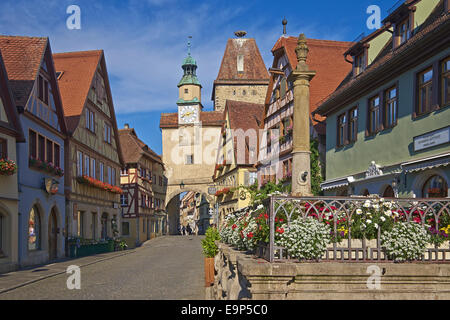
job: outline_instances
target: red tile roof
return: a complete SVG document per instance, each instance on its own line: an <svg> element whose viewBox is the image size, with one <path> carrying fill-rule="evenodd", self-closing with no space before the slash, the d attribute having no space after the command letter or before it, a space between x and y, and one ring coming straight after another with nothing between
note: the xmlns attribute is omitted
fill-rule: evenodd
<svg viewBox="0 0 450 320"><path fill-rule="evenodd" d="M48 44L48 38L38 37L6 36L0 36L0 48L2 51L4 61L10 82L10 86L14 96L15 102L17 106L25 106L32 89L35 81Z"/></svg>
<svg viewBox="0 0 450 320"><path fill-rule="evenodd" d="M323 100L319 108L316 110L317 114L325 115L339 106L343 102L338 100L353 90L355 90L361 94L365 92L376 76L377 80L387 74L387 70L392 70L399 61L405 56L409 54L414 55L416 48L420 43L428 38L440 33L444 34L442 40L448 41L448 30L450 22L450 14L446 9L442 0L438 4L430 15L423 24L419 26L412 37L403 45L395 49L392 48L392 39L388 42L384 48L371 64L360 74L356 78L349 74L336 90L330 94L327 98Z"/></svg>
<svg viewBox="0 0 450 320"><path fill-rule="evenodd" d="M260 80L266 84L269 80L269 75L257 45L255 39L251 38L241 38L239 39L228 39L226 47L217 78L214 83L219 83L228 80L239 81ZM244 70L242 73L238 73L237 68L237 57L241 53L244 57Z"/></svg>
<svg viewBox="0 0 450 320"><path fill-rule="evenodd" d="M16 137L17 141L21 142L25 141L21 124L19 120L19 116L15 105L13 95L9 85L8 77L5 65L3 59L1 51L0 52L0 100L4 108L7 118L6 124L0 121L0 126L8 130L6 131L11 131L12 135Z"/></svg>
<svg viewBox="0 0 450 320"><path fill-rule="evenodd" d="M229 117L230 121L230 128L235 130L240 129L245 131L249 129L253 129L258 130L260 125L263 120L264 112L264 104L257 104L246 102L227 100L226 103L225 112L229 111L228 112Z"/></svg>
<svg viewBox="0 0 450 320"><path fill-rule="evenodd" d="M223 112L219 111L200 111L200 120L203 126L222 126L223 122L224 122L223 117ZM160 128L178 128L178 113L161 113L160 124Z"/></svg>
<svg viewBox="0 0 450 320"><path fill-rule="evenodd" d="M346 42L326 40L307 39L307 43L309 50L307 58L307 63L310 69L317 72L310 84L310 112L312 113L328 95L333 92L352 69L352 65L345 61L343 55L349 48L353 44L350 42ZM287 56L292 69L296 68L298 62L295 50L298 38L296 37L280 37L277 41L272 50L273 54L276 55L278 50L284 50ZM317 116L317 120L323 120L323 117ZM273 91L271 85L269 85L269 92ZM273 67L275 67L276 60L275 58ZM312 122L316 125L316 120Z"/></svg>
<svg viewBox="0 0 450 320"><path fill-rule="evenodd" d="M120 129L119 134L120 142L124 160L125 163L138 163L141 157L145 155L156 162L163 164L161 157L156 153L142 141L138 138L134 128L129 129Z"/></svg>
<svg viewBox="0 0 450 320"><path fill-rule="evenodd" d="M256 156L258 150L259 142L259 129L264 117L264 105L238 101L227 100L226 102L225 113L228 112L230 123L230 129L235 130L241 129L245 132L248 130L255 130L256 138L256 143L254 151ZM246 164L247 165L252 165L249 153L249 146L246 142L245 148L244 163L238 163L238 165ZM234 152L236 161L238 162L237 137L234 137Z"/></svg>
<svg viewBox="0 0 450 320"><path fill-rule="evenodd" d="M103 50L97 50L93 51L72 52L64 53L55 53L53 56L56 71L63 73L58 82L62 98L64 111L68 123L69 131L73 132L78 124L79 117L82 113L93 79L97 67L103 54Z"/></svg>

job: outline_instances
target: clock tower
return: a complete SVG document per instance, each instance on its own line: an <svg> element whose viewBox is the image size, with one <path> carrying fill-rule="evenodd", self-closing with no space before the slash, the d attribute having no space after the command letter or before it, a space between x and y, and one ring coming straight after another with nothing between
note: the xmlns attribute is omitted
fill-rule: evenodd
<svg viewBox="0 0 450 320"><path fill-rule="evenodd" d="M179 98L177 102L178 108L178 124L194 124L200 122L200 112L203 108L201 104L201 90L202 86L198 80L196 73L197 67L196 61L192 57L190 51L190 41L188 41L188 56L184 59L182 67L184 73L182 78L178 84L179 92Z"/></svg>

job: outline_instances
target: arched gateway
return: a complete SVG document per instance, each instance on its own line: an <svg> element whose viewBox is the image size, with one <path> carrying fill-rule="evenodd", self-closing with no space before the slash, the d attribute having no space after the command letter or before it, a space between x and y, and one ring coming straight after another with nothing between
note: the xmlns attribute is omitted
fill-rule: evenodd
<svg viewBox="0 0 450 320"><path fill-rule="evenodd" d="M167 179L166 202L166 210L169 216L168 229L170 234L176 234L178 226L179 207L176 203L180 193L191 191L203 194L211 207L214 205L214 196L210 195L207 189L214 185L212 177L214 173L218 144L223 121L223 113L214 111L207 112L202 110L201 97L201 85L196 75L197 65L195 60L190 56L190 43L188 55L184 60L182 67L184 74L178 85L179 90L178 113L161 113L160 126L162 134L162 158L165 166Z"/></svg>

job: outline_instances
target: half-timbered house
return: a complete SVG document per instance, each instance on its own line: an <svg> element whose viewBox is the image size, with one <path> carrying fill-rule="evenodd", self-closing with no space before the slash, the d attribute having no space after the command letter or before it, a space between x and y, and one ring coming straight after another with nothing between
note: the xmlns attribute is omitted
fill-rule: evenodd
<svg viewBox="0 0 450 320"><path fill-rule="evenodd" d="M77 237L96 240L116 237L120 235L121 218L120 199L121 192L119 177L123 163L114 109L104 54L103 50L92 51L59 53L53 55L64 108L65 117L68 128L68 137L65 142L66 174L67 219L65 223L68 230L68 237Z"/></svg>
<svg viewBox="0 0 450 320"><path fill-rule="evenodd" d="M274 58L272 66L269 70L271 76L266 98L264 120L262 127L266 135L260 147L260 162L258 166L258 177L259 187L270 181L275 182L283 181L290 182L292 174L293 126L294 97L293 90L293 83L289 77L298 64L295 50L297 43L297 37L290 37L285 34L277 40L272 50ZM316 71L316 75L310 82L310 112L314 111L320 102L333 92L351 69L351 64L342 59L344 52L350 47L351 43L338 41L307 39L307 43L309 50L307 62L311 70ZM325 160L325 135L326 131L323 117L318 116L314 117L310 117L311 138L318 141L322 165Z"/></svg>
<svg viewBox="0 0 450 320"><path fill-rule="evenodd" d="M64 141L66 134L66 128L63 112L50 45L48 38L5 36L0 36L0 45L15 104L18 110L20 122L27 142L17 144L19 207L19 216L17 229L11 229L11 233L18 229L18 266L24 266L43 263L55 259L64 255L64 238L63 234L65 215L64 178Z"/></svg>
<svg viewBox="0 0 450 320"><path fill-rule="evenodd" d="M124 159L125 165L121 172L120 182L124 192L121 196L121 204L123 212L122 230L122 234L129 247L139 246L143 242L152 238L163 234L167 219L164 209L166 180L164 173L164 166L160 156L156 153L137 137L136 131L127 124L124 129L119 130L120 141Z"/></svg>

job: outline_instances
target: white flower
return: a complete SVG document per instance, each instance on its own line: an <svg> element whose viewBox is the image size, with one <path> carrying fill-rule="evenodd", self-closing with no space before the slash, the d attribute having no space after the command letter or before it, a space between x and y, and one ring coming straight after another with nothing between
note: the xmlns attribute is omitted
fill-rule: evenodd
<svg viewBox="0 0 450 320"><path fill-rule="evenodd" d="M382 215L380 218L383 223L385 220L386 220Z"/></svg>
<svg viewBox="0 0 450 320"><path fill-rule="evenodd" d="M368 201L366 201L363 206L367 208L370 208L370 201L366 202Z"/></svg>
<svg viewBox="0 0 450 320"><path fill-rule="evenodd" d="M371 224L372 221L369 219L365 221L369 224Z"/></svg>
<svg viewBox="0 0 450 320"><path fill-rule="evenodd" d="M265 207L261 204L257 206L257 210L263 209Z"/></svg>
<svg viewBox="0 0 450 320"><path fill-rule="evenodd" d="M380 208L379 207L379 205L377 204L373 204L373 208L376 209Z"/></svg>
<svg viewBox="0 0 450 320"><path fill-rule="evenodd" d="M388 210L384 211L384 214L387 216L391 216L392 215L392 211L391 210Z"/></svg>
<svg viewBox="0 0 450 320"><path fill-rule="evenodd" d="M360 215L362 214L362 209L358 208L356 211L357 214Z"/></svg>
<svg viewBox="0 0 450 320"><path fill-rule="evenodd" d="M378 229L379 227L377 223L374 223L375 228Z"/></svg>
<svg viewBox="0 0 450 320"><path fill-rule="evenodd" d="M380 198L379 202L380 200L380 202L384 202L384 198Z"/></svg>

